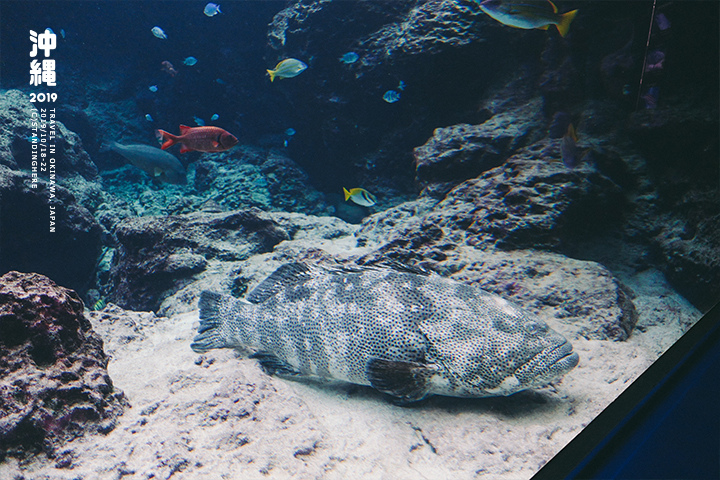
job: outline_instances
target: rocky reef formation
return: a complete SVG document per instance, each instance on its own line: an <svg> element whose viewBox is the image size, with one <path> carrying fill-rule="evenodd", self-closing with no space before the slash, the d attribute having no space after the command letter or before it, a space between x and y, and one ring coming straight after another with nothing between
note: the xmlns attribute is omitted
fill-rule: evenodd
<svg viewBox="0 0 720 480"><path fill-rule="evenodd" d="M623 197L619 188L614 182L591 167L569 170L560 163L547 160L548 156L540 152L542 145L536 145L508 159L503 166L489 171L475 179L464 182L451 191L436 208L437 213L429 215L425 222L440 228L447 227L456 234L449 238L468 244L480 246L493 245L503 249L520 248L555 249L562 247L562 242L576 236L589 236L608 226L617 225L622 218Z"/></svg>
<svg viewBox="0 0 720 480"><path fill-rule="evenodd" d="M363 55L358 66L373 67L396 55L428 53L422 49L442 44L466 44L474 38L466 32L473 27L468 15L462 16L466 6L444 1L418 2L410 1L400 1L389 4L381 2L368 2L353 5L350 9L326 0L317 0L308 2L295 2L276 14L268 28L268 43L273 49L278 50L300 46L304 49L311 49L319 38L346 42L349 34L357 39L358 46L364 45L363 52L367 51L368 55ZM331 27L340 18L345 27L342 31Z"/></svg>
<svg viewBox="0 0 720 480"><path fill-rule="evenodd" d="M511 157L502 165L489 170L475 179L465 181L454 188L422 217L415 219L413 228L396 237L397 232L387 232L389 243L401 260L441 257L443 248L450 248L454 245L468 245L483 249L492 246L504 249L528 248L561 250L566 243L579 238L587 238L605 228L616 227L622 223L624 198L618 185L595 168L588 165L570 171L557 160L557 153L551 152L558 147L552 143L540 142ZM387 224L386 220L368 219L359 233L360 242L369 230L375 230L379 224ZM399 211L392 210L380 216L395 216Z"/></svg>
<svg viewBox="0 0 720 480"><path fill-rule="evenodd" d="M0 164L15 169L31 170L31 160L32 144L43 142L55 144L56 174L66 177L79 175L87 179L97 178L98 169L84 149L79 136L56 119L55 109L41 107L40 111L30 101L28 95L18 90L9 90L0 97L0 122L3 126L3 135L0 135ZM51 127L51 122L55 132L54 142L47 141L47 135ZM45 138L41 138L40 127L45 124ZM37 122L38 131L31 129L33 121ZM41 174L41 178L46 175Z"/></svg>
<svg viewBox="0 0 720 480"><path fill-rule="evenodd" d="M314 112L303 120L303 130L292 149L299 162L322 188L333 188L339 176L374 181L379 178L392 177L390 185L396 189L410 188L407 168L408 152L427 139L427 135L440 125L446 125L450 118L473 120L480 117L468 103L467 92L485 88L490 82L491 72L473 67L464 60L481 58L490 63L499 61L500 54L486 44L488 21L473 2L432 1L368 2L354 3L351 8L340 3L321 1L293 3L275 15L268 32L269 57L313 58L309 65L314 74L297 80L310 95L296 95L288 91L288 101L293 110ZM401 93L401 100L388 106L382 95L392 88ZM359 58L354 63L342 63L338 58L351 51ZM436 75L445 69L452 75Z"/></svg>
<svg viewBox="0 0 720 480"><path fill-rule="evenodd" d="M426 189L423 193L442 198L453 187L463 181L477 176L483 172L501 164L519 148L525 146L543 135L539 132L543 124L539 111L539 98L523 106L509 109L496 114L480 125L459 124L448 127L435 129L431 138L423 145L414 149L416 172L416 180L420 186Z"/></svg>
<svg viewBox="0 0 720 480"><path fill-rule="evenodd" d="M660 6L674 26L660 34L668 74L655 71L637 86L646 39L648 6L640 3L618 10L611 2L582 5L567 36L548 30L514 30L480 12L476 0L300 1L238 3L209 21L196 6L176 5L199 53L197 66L184 65L172 16L167 18L167 42L145 33L147 40L83 28L84 48L74 47L73 26L63 44L79 68L67 74L59 114L82 139L58 123L58 173L65 177L54 190L42 181L36 190L27 186L31 134L26 121L37 110L20 91L9 91L0 101L0 122L8 128L0 138L0 274L13 269L46 274L83 295L94 268L99 311L87 314L106 343L113 379L137 406L118 419L125 400L110 382L101 343L82 316L79 297L38 275L9 273L0 280L0 478L53 478L57 466L75 478L530 476L695 322L700 314L664 280L704 310L720 296L716 58L694 32L714 33L698 4ZM297 384L264 375L254 360L237 358L235 351L212 351L198 356L188 347L197 328L197 299L202 289L242 296L284 262L372 265L397 262L482 287L534 313L571 340L582 361L569 375L551 385L503 399L430 398L427 403L405 410L385 404L378 392L360 386ZM188 172L187 185L161 184L115 155L96 149L103 140L154 145L153 130L214 119L242 143L228 152L177 154ZM272 82L262 74L285 57L308 63L307 73ZM583 161L572 169L562 162L563 138L572 122L580 138L575 142ZM379 201L371 209L342 202L342 187L366 187ZM211 35L196 30L188 18L201 18L204 25L238 22ZM128 58L78 57L109 49L107 40ZM51 205L56 207L58 227L50 238L44 222ZM171 77L157 65L168 57L180 73ZM53 456L49 465L25 455L43 451ZM162 57L132 55L160 45ZM108 433L65 442L86 431ZM394 90L399 99L386 101L383 93ZM654 82L661 92L642 96ZM98 178L86 149L101 169ZM477 431L487 441L477 450Z"/></svg>
<svg viewBox="0 0 720 480"><path fill-rule="evenodd" d="M716 106L709 104L692 107L686 104L679 104L650 111L638 112L631 117L628 130L633 143L647 160L646 175L651 186L638 201L642 215L635 223L634 227L645 231L653 249L654 261L680 291L704 311L710 308L720 299L720 231L720 169L717 132L720 127Z"/></svg>
<svg viewBox="0 0 720 480"><path fill-rule="evenodd" d="M141 217L127 219L120 223L116 230L119 246L110 274L110 280L113 285L111 300L124 307L139 310L156 310L165 297L175 292L192 281L194 275L205 270L209 260L216 259L227 262L244 260L255 254L271 251L276 244L290 237L268 215L256 209L224 213L199 213L161 217Z"/></svg>
<svg viewBox="0 0 720 480"><path fill-rule="evenodd" d="M103 343L83 314L83 304L76 292L58 286L46 277L36 274L26 274L12 271L0 277L0 398L0 462L6 455L22 457L32 453L44 452L55 458L57 448L70 439L87 432L109 433L115 426L117 418L128 405L122 393L115 388L107 372L108 358L103 350ZM57 456L57 466L62 467L67 459Z"/></svg>
<svg viewBox="0 0 720 480"><path fill-rule="evenodd" d="M633 293L605 267L595 262L572 259L560 254L530 249L532 245L507 251L492 246L492 236L487 237L481 249L471 236L465 237L469 229L462 220L474 217L460 213L440 202L432 207L412 202L369 218L361 227L357 235L360 244L372 244L377 246L369 253L360 255L354 261L363 264L385 263L390 259L406 265L417 265L480 287L498 294L536 312L563 324L573 338L623 341L631 335L639 316L631 300ZM525 235L541 237L547 226L530 222L525 225ZM411 211L416 215L404 217ZM558 234L563 235L562 229L558 228Z"/></svg>

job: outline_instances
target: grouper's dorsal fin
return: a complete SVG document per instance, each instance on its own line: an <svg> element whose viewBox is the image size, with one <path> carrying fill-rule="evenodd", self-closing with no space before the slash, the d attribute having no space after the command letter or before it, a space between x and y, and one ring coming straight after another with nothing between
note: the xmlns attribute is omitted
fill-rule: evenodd
<svg viewBox="0 0 720 480"><path fill-rule="evenodd" d="M377 266L382 266L398 271L406 273L410 273L418 275L428 276L434 273L418 265L409 265L401 262L397 260L390 259L382 262Z"/></svg>
<svg viewBox="0 0 720 480"><path fill-rule="evenodd" d="M246 296L246 300L252 303L261 303L280 292L285 287L307 281L311 274L310 267L303 263L297 262L282 265L256 287Z"/></svg>
<svg viewBox="0 0 720 480"><path fill-rule="evenodd" d="M409 265L393 259L383 259L376 263L361 265L346 264L344 265L329 267L324 267L329 271L350 273L354 273L372 270L388 269L404 273L409 273L427 276L432 274L433 272L417 265Z"/></svg>

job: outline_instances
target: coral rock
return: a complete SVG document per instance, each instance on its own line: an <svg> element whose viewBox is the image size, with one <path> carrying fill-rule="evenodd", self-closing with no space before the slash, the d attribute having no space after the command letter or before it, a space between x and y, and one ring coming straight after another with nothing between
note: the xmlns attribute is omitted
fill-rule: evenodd
<svg viewBox="0 0 720 480"><path fill-rule="evenodd" d="M87 431L105 433L111 431L127 403L122 392L115 389L107 372L108 359L101 340L92 329L90 322L83 315L83 303L75 292L59 286L46 277L35 273L26 274L13 271L0 277L0 399L0 460L4 454L21 457L27 454L44 451L50 455L63 442Z"/></svg>
<svg viewBox="0 0 720 480"><path fill-rule="evenodd" d="M244 260L255 254L269 252L281 241L289 238L288 233L257 208L223 213L200 213L162 217L140 217L123 220L117 227L116 234L120 245L111 273L111 281L115 286L113 301L123 307L138 310L157 310L164 299L181 289L192 281L194 276L205 270L209 261L214 259L231 262Z"/></svg>
<svg viewBox="0 0 720 480"><path fill-rule="evenodd" d="M424 192L436 197L442 197L454 186L463 181L475 177L484 172L501 164L520 147L527 145L533 133L538 131L541 123L537 115L539 108L539 101L535 100L523 106L499 113L480 125L461 124L445 128L437 128L430 139L422 146L415 148L414 153L416 168L416 180L422 185L437 184Z"/></svg>
<svg viewBox="0 0 720 480"><path fill-rule="evenodd" d="M10 90L0 97L0 122L3 126L3 134L0 138L0 163L14 169L21 169L30 170L32 146L30 139L33 135L40 136L40 124L37 131L31 130L31 119L35 119L39 123L43 120L47 122L46 132L50 130L51 119L56 133L54 142L57 173L65 177L76 175L80 175L86 179L94 179L98 174L97 167L83 147L79 136L67 128L55 118L50 118L51 114L38 112L28 96L18 90ZM48 116L41 120L40 114Z"/></svg>
<svg viewBox="0 0 720 480"><path fill-rule="evenodd" d="M461 241L470 245L492 244L503 249L518 248L559 248L565 238L577 235L587 235L620 221L623 201L620 189L614 182L590 166L569 170L561 163L549 160L547 153L540 151L542 144L537 144L510 158L503 166L492 169L475 179L464 182L451 191L423 222L454 231Z"/></svg>

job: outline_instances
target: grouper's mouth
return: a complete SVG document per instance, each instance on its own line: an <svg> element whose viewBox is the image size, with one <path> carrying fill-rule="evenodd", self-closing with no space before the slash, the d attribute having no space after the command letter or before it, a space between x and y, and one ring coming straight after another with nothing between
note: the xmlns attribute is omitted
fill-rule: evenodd
<svg viewBox="0 0 720 480"><path fill-rule="evenodd" d="M545 350L537 355L529 362L517 371L516 375L525 385L537 385L550 382L563 375L574 368L579 362L579 357L577 353L573 352L573 346L566 340L549 350ZM526 381L522 381L523 376Z"/></svg>
<svg viewBox="0 0 720 480"><path fill-rule="evenodd" d="M575 367L579 361L579 357L577 353L573 352L573 346L567 341L564 342L556 347L547 354L548 364L548 369L567 371Z"/></svg>

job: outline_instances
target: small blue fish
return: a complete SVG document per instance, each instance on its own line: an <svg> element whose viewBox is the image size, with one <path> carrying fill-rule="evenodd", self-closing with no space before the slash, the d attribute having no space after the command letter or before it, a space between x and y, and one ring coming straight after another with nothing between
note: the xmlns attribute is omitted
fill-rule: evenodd
<svg viewBox="0 0 720 480"><path fill-rule="evenodd" d="M359 59L359 55L357 53L353 52L348 52L344 54L339 58L339 61L346 64L350 64L354 63Z"/></svg>
<svg viewBox="0 0 720 480"><path fill-rule="evenodd" d="M154 121L151 115L146 113L145 118L148 122L152 122Z"/></svg>
<svg viewBox="0 0 720 480"><path fill-rule="evenodd" d="M295 135L296 131L292 128L288 128L285 132L285 133L287 136L291 136Z"/></svg>
<svg viewBox="0 0 720 480"><path fill-rule="evenodd" d="M196 116L193 117L195 122L198 126L205 126L205 124L204 120Z"/></svg>
<svg viewBox="0 0 720 480"><path fill-rule="evenodd" d="M211 121L214 121L218 119L219 117L219 115L217 114L213 114L211 117Z"/></svg>
<svg viewBox="0 0 720 480"><path fill-rule="evenodd" d="M221 13L219 4L212 3L208 3L205 7L204 10L204 14L209 17L212 17L219 13Z"/></svg>
<svg viewBox="0 0 720 480"><path fill-rule="evenodd" d="M197 59L195 57L189 56L183 60L183 63L188 66L192 66L196 64L197 63Z"/></svg>
<svg viewBox="0 0 720 480"><path fill-rule="evenodd" d="M405 89L406 85L404 81L399 81L399 83L397 89L401 91L403 91Z"/></svg>
<svg viewBox="0 0 720 480"><path fill-rule="evenodd" d="M62 38L65 39L66 37L66 33L64 29L61 29L60 32Z"/></svg>
<svg viewBox="0 0 720 480"><path fill-rule="evenodd" d="M401 95L400 94L400 93L394 90L389 90L384 93L382 99L388 103L394 103L400 100Z"/></svg>
<svg viewBox="0 0 720 480"><path fill-rule="evenodd" d="M225 85L226 83L225 81L219 78L218 78L214 81L217 83L221 85Z"/></svg>
<svg viewBox="0 0 720 480"><path fill-rule="evenodd" d="M151 92L156 92L158 91L158 87L157 85L153 85L149 87L148 87Z"/></svg>
<svg viewBox="0 0 720 480"><path fill-rule="evenodd" d="M160 39L167 39L167 36L163 30L163 29L158 26L154 26L151 30L154 36Z"/></svg>

